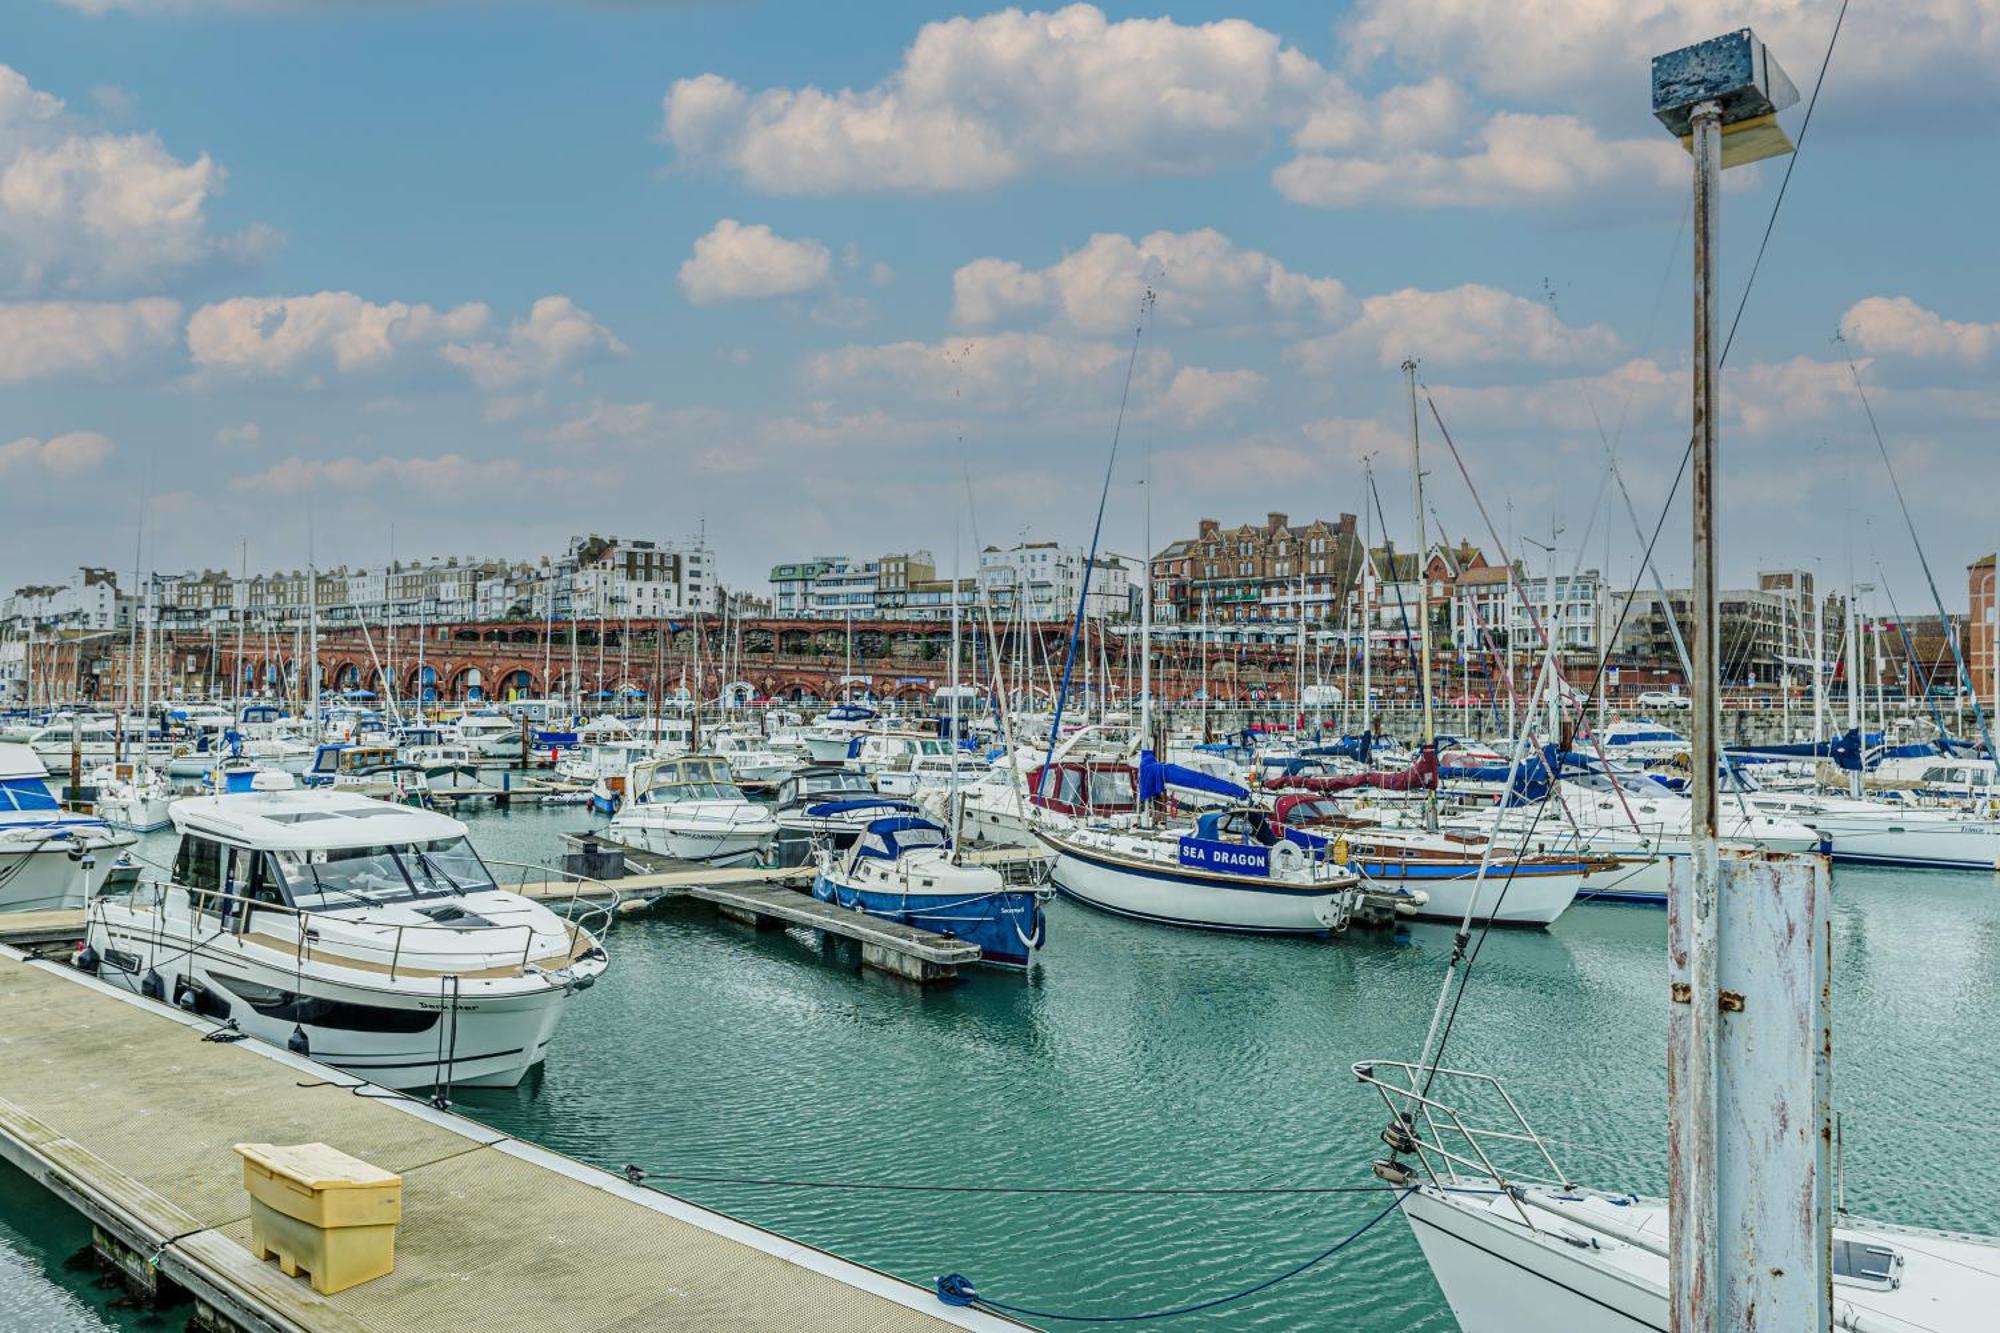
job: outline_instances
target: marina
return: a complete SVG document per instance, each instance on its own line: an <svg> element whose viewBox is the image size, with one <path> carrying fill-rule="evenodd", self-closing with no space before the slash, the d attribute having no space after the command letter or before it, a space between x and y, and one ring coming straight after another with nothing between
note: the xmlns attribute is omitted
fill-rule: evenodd
<svg viewBox="0 0 2000 1333"><path fill-rule="evenodd" d="M0 394L27 430L0 452L0 1333L289 1333L1142 1327L1378 1333L1986 1333L2000 1304L2000 1085L1983 1053L2000 1040L2000 566L1984 491L2000 330L1965 144L1989 139L2000 10L1755 0L1727 31L1686 2L1640 14L1367 0L1193 19L1091 5L952 13L522 3L460 12L37 0L0 67ZM365 66L397 95L357 98L328 72Z"/></svg>

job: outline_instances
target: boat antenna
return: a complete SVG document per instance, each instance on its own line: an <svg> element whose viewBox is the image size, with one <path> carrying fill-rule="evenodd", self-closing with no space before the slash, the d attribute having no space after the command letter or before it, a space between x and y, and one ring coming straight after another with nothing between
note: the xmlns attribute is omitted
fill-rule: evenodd
<svg viewBox="0 0 2000 1333"><path fill-rule="evenodd" d="M1089 550L1082 573L1080 590L1070 638L1066 651L1061 687L1056 697L1044 768L1053 761L1065 704L1069 691L1090 588L1091 574L1096 561L1104 514L1123 428L1136 361L1146 324L1156 302L1156 292L1149 286L1142 297L1115 422Z"/></svg>

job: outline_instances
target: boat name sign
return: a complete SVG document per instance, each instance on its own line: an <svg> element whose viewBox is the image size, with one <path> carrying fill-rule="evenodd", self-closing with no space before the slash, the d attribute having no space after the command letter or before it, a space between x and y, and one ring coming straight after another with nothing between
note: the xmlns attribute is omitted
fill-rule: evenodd
<svg viewBox="0 0 2000 1333"><path fill-rule="evenodd" d="M1268 847L1252 846L1183 836L1179 842L1179 863L1185 867L1242 875L1269 877L1271 852Z"/></svg>

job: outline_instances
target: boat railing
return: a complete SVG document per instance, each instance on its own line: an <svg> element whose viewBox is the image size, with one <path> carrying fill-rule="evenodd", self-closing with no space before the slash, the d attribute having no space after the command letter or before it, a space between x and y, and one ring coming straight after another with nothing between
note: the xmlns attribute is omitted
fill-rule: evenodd
<svg viewBox="0 0 2000 1333"><path fill-rule="evenodd" d="M1381 1136L1393 1154L1413 1157L1433 1185L1463 1185L1467 1179L1484 1180L1510 1197L1517 1185L1531 1184L1569 1190L1574 1183L1530 1124L1500 1079L1487 1073L1437 1068L1400 1061L1374 1060L1352 1065L1356 1079L1377 1091L1392 1118Z"/></svg>
<svg viewBox="0 0 2000 1333"><path fill-rule="evenodd" d="M570 924L597 941L603 939L625 898L624 893L609 882L562 868L541 864L481 857L485 865L538 873L541 892L534 896L553 909L553 890L558 885L568 885L569 892L561 907L561 914ZM523 879L512 886L514 892L524 892L534 881Z"/></svg>
<svg viewBox="0 0 2000 1333"><path fill-rule="evenodd" d="M190 950L200 947L194 938L192 922L208 915L220 926L214 934L247 934L257 913L273 913L293 918L296 925L294 944L295 963L304 964L312 945L321 938L313 925L314 916L335 919L348 926L361 926L390 935L389 980L399 980L407 938L418 935L417 952L422 953L422 932L442 932L459 939L487 932L497 935L519 931L522 935L518 966L525 975L532 958L537 932L533 923L469 925L440 923L398 923L394 925L361 922L223 890L180 885L164 878L144 882L151 890L151 907L161 911L171 890L186 892L190 910ZM590 939L593 947L603 934L587 930L572 916L568 922L574 932ZM603 923L607 928L618 894L596 881L589 881L612 895L613 904L602 907ZM583 899L585 920L595 918L600 908ZM573 913L584 889L580 884L572 892L571 909ZM580 955L574 933L570 936L571 960ZM498 956L503 952L495 947L490 956ZM102 895L92 905L103 902ZM514 953L511 944L505 952Z"/></svg>

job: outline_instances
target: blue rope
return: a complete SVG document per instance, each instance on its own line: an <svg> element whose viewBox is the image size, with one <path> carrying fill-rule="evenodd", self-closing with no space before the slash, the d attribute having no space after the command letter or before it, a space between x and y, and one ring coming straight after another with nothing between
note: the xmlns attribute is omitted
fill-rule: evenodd
<svg viewBox="0 0 2000 1333"><path fill-rule="evenodd" d="M979 1307L1028 1318L1090 1323L1136 1322L1191 1314L1223 1305L1266 1291L1324 1262L1359 1239L1398 1208L1414 1187L1399 1191L1382 1210L1364 1224L1324 1250L1281 1273L1236 1292L1172 1308L1133 1314L1084 1314L1041 1310L1006 1304L981 1296L970 1280L960 1273L948 1274L937 1279L936 1293L943 1303L959 1307Z"/></svg>

